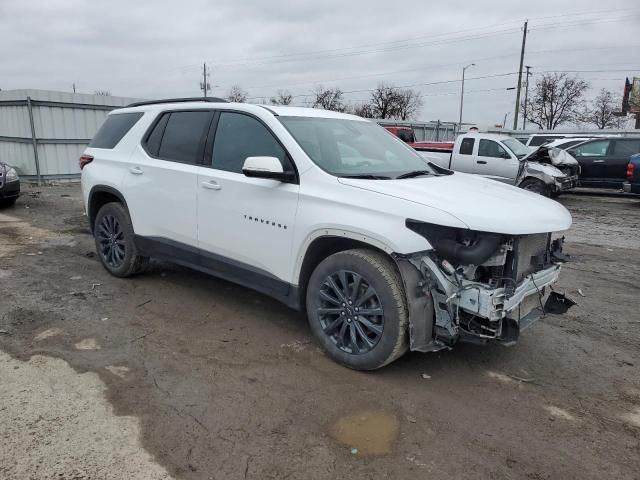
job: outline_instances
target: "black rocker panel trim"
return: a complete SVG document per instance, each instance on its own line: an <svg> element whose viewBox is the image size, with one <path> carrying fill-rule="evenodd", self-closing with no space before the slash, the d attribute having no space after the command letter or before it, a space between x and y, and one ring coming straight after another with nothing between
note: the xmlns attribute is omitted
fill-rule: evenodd
<svg viewBox="0 0 640 480"><path fill-rule="evenodd" d="M136 235L134 240L140 255L166 259L173 262L255 290L272 297L292 308L299 309L300 305L297 287L279 279L267 272L235 260L202 250L192 246L164 238L156 237L151 237Z"/></svg>

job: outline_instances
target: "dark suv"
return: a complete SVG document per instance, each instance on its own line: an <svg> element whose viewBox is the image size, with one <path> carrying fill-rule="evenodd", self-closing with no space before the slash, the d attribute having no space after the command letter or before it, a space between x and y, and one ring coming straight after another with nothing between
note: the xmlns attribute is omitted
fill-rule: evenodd
<svg viewBox="0 0 640 480"><path fill-rule="evenodd" d="M589 140L566 150L579 161L581 171L579 181L581 187L595 187L621 189L626 178L626 172L630 157L635 154L640 153L640 137L632 138L601 138Z"/></svg>

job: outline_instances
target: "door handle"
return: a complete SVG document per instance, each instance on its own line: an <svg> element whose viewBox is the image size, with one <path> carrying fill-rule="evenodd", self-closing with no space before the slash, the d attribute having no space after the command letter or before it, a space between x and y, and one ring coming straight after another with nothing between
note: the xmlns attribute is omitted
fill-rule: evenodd
<svg viewBox="0 0 640 480"><path fill-rule="evenodd" d="M134 174L135 175L139 175L143 174L143 170L139 167L135 166L129 168L130 173Z"/></svg>
<svg viewBox="0 0 640 480"><path fill-rule="evenodd" d="M601 160L603 159L599 160L593 160L592 164L593 163L605 163L605 160Z"/></svg>
<svg viewBox="0 0 640 480"><path fill-rule="evenodd" d="M216 182L212 180L208 181L201 182L202 187L206 189L215 190L221 190L222 186Z"/></svg>
<svg viewBox="0 0 640 480"><path fill-rule="evenodd" d="M476 163L479 164L487 164L487 161L479 160L478 159Z"/></svg>

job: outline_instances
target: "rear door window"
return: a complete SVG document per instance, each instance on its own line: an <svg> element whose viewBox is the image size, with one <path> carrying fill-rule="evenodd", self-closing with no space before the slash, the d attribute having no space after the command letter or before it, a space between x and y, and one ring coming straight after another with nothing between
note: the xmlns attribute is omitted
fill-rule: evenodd
<svg viewBox="0 0 640 480"><path fill-rule="evenodd" d="M166 121L166 125L162 134L154 129L147 140L147 146L155 146L158 136L161 136L157 157L161 159L193 164L197 164L202 158L206 136L212 118L213 112L205 110L196 111L178 111L170 112ZM165 119L161 118L156 127L160 126ZM150 154L154 152L149 149Z"/></svg>
<svg viewBox="0 0 640 480"><path fill-rule="evenodd" d="M94 148L111 149L115 147L120 141L143 115L143 112L136 112L132 113L122 113L109 115L88 146Z"/></svg>
<svg viewBox="0 0 640 480"><path fill-rule="evenodd" d="M621 139L615 141L614 145L614 149L613 153L617 156L630 156L637 153L640 153L640 139Z"/></svg>
<svg viewBox="0 0 640 480"><path fill-rule="evenodd" d="M461 143L459 153L463 155L472 155L475 141L475 139L471 138L464 138Z"/></svg>

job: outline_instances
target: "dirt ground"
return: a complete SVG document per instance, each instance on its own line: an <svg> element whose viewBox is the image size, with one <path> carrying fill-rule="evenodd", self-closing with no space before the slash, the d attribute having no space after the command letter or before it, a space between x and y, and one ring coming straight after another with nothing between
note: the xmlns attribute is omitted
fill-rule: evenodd
<svg viewBox="0 0 640 480"><path fill-rule="evenodd" d="M549 315L526 332L515 347L462 345L438 354L410 354L376 373L357 373L334 364L319 351L301 315L266 297L230 283L166 263L155 263L148 274L127 280L110 277L98 263L82 211L79 186L29 188L14 208L0 211L0 350L0 440L0 478L32 479L175 478L186 479L481 478L504 479L639 479L640 467L640 197L566 195L560 199L574 215L574 225L567 235L566 250L575 260L564 268L559 286L580 304L561 317Z"/></svg>

